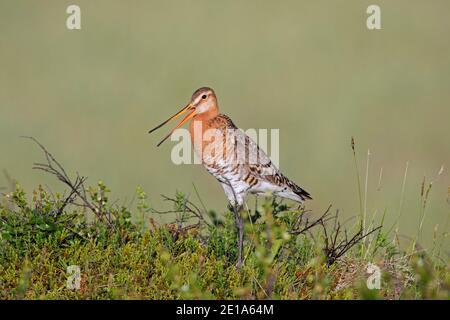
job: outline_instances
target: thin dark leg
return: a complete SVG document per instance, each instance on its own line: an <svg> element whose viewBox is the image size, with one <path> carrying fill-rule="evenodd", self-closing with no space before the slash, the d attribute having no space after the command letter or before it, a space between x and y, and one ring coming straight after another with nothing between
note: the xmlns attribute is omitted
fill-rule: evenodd
<svg viewBox="0 0 450 320"><path fill-rule="evenodd" d="M244 225L243 220L241 214L243 207L241 206L236 205L232 205L230 204L234 212L235 216L237 232L237 238L238 254L238 258L236 266L236 267L239 272L243 263L243 251L244 229Z"/></svg>
<svg viewBox="0 0 450 320"><path fill-rule="evenodd" d="M243 218L242 220L241 211L243 210L238 210L237 213L236 217L236 221L238 232L238 261L236 267L239 272L243 262L243 247L244 229Z"/></svg>

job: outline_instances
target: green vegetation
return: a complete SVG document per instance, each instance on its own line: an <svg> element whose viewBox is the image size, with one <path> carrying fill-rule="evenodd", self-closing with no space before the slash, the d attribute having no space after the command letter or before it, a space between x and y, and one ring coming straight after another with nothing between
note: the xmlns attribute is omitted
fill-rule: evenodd
<svg viewBox="0 0 450 320"><path fill-rule="evenodd" d="M245 232L244 264L237 269L237 235L233 207L220 214L206 208L198 191L194 186L198 204L180 191L173 197L161 196L172 205L170 210L160 211L151 206L146 193L138 186L133 205L125 206L110 201L110 189L100 180L96 186L85 186L86 178L77 174L75 179L70 178L63 166L35 138L31 138L44 152L46 162L35 164L34 168L52 174L70 190L63 194L51 192L40 186L34 191L30 200L20 185L16 183L0 197L0 299L269 299L449 299L450 275L447 260L441 250L446 233L435 236L435 245L431 251L420 249L419 242L422 225L420 223L417 237L411 239L410 245L403 248L398 244L398 233L384 226L384 214L378 226L375 217L366 223L364 214L352 224L341 221L339 212L329 207L320 217L302 207L291 207L270 196L242 212ZM68 266L80 267L79 289L70 289L67 282L72 275ZM422 212L420 218L423 223L427 201L432 185L423 181L421 196ZM165 214L167 223L157 222Z"/></svg>
<svg viewBox="0 0 450 320"><path fill-rule="evenodd" d="M91 214L86 205L78 208L74 198L69 199L73 203L65 204L67 198L60 194L52 194L40 187L33 194L32 201L28 202L24 191L17 185L15 191L5 194L0 209L0 299L198 299L236 299L240 298L311 299L449 298L450 275L447 265L424 252L407 253L393 245L384 233L378 230L359 242L335 261L329 261L325 248L327 239L337 228L335 221L326 228L322 227L335 218L327 214L311 223L299 218L309 214L301 209L290 208L268 197L263 205L249 211L246 220L245 262L240 272L236 270L236 238L233 213L227 210L221 219L215 212L200 209L179 192L175 198L165 198L173 204L173 209L163 213L173 215L174 223L158 224L154 217L159 214L147 202L147 195L138 187L136 211L110 203L107 196L109 191L100 181L96 187L87 188L86 200L102 209L101 215ZM369 290L366 285L366 269L369 261L380 267L382 274L380 290ZM69 265L78 265L81 269L80 290L71 290L66 287ZM308 232L301 231L310 225ZM340 232L338 242L344 237Z"/></svg>

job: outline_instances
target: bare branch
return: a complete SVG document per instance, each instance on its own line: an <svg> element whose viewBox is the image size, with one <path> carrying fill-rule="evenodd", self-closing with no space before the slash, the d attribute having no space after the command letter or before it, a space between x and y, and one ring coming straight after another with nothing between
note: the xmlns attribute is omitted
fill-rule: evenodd
<svg viewBox="0 0 450 320"><path fill-rule="evenodd" d="M295 234L302 234L306 232L315 226L319 225L324 222L329 220L328 216L330 212L330 210L332 206L330 205L322 215L321 217L320 217L316 220L310 223L308 218L304 221L303 222L305 214L303 214L299 215L298 219L294 225L296 227L288 233ZM304 227L299 227L302 226Z"/></svg>
<svg viewBox="0 0 450 320"><path fill-rule="evenodd" d="M77 173L75 180L71 180L64 168L46 148L36 139L33 137L25 136L23 137L31 140L38 145L45 155L46 163L34 163L33 168L34 169L40 170L55 176L62 183L69 187L70 191L69 195L64 199L61 206L57 211L58 214L62 213L66 206L70 204L87 208L91 211L101 220L106 219L111 225L111 216L107 213L101 212L100 208L96 204L91 202L88 197L86 191L84 184L88 177L81 176ZM74 203L77 198L81 200L82 204Z"/></svg>
<svg viewBox="0 0 450 320"><path fill-rule="evenodd" d="M373 229L365 234L364 233L361 227L358 232L352 236L350 240L348 238L348 233L346 229L342 230L341 225L338 220L338 216L337 213L334 217L335 220L330 234L328 233L326 225L322 220L320 224L322 228L324 235L324 239L325 245L323 249L326 257L327 264L330 265L334 263L338 259L341 257L354 246L366 237L373 233L381 228L381 226ZM342 237L342 240L337 240Z"/></svg>

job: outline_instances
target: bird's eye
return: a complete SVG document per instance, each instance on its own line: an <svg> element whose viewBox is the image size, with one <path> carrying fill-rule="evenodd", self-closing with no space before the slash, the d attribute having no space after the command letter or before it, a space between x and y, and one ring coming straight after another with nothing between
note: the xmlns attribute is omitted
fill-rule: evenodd
<svg viewBox="0 0 450 320"><path fill-rule="evenodd" d="M202 99L206 99L207 97L207 95L202 95Z"/></svg>

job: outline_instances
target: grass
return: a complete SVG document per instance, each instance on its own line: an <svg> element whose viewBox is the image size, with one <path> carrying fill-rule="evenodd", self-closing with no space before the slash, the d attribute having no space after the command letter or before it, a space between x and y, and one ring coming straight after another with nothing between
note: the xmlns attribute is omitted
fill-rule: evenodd
<svg viewBox="0 0 450 320"><path fill-rule="evenodd" d="M71 205L60 211L65 198L59 194L53 195L40 186L34 193L29 203L25 193L18 184L15 191L5 194L0 210L0 299L252 299L449 299L450 274L446 263L423 252L408 253L393 245L380 229L374 239L375 245L366 247L371 252L362 252L360 241L332 263L328 263L325 247L325 230L332 233L335 225L322 230L317 225L305 232L295 233L299 226L299 216L306 217L309 213L297 208L293 209L268 197L262 206L249 211L245 221L245 260L240 273L235 268L237 254L233 213L227 210L221 217L215 212L197 208L180 192L173 198L166 197L174 208L164 212L155 211L146 201L146 193L137 188L137 204L134 212L129 208L110 204L107 198L108 189L101 182L89 191L89 200L100 199L99 194L103 193L102 204L105 214L111 215L111 220L101 219L82 208ZM369 261L381 269L382 278L380 290L369 290L366 285L368 276L366 272ZM75 264L81 268L80 289L74 290L67 289L67 267ZM156 223L159 214L173 215L175 221L164 224ZM303 220L301 226L309 225Z"/></svg>
<svg viewBox="0 0 450 320"><path fill-rule="evenodd" d="M366 224L366 206L353 224L341 221L339 211L330 207L320 216L303 208L290 206L269 195L242 215L245 230L244 261L240 269L236 268L238 252L236 243L237 237L234 213L230 209L220 212L208 209L194 184L196 200L192 200L181 191L172 196L162 196L170 205L170 209L158 210L149 203L147 195L141 187L137 187L134 204L127 206L111 202L109 189L101 180L94 186L86 186L86 178L77 174L72 180L61 164L36 140L32 138L45 154L46 162L35 164L35 168L52 174L69 189L65 194L54 193L39 185L29 198L20 185L9 178L11 190L0 197L0 299L448 299L450 291L450 275L447 259L441 249L447 233L439 234L436 228L432 250L424 250L419 244L429 196L433 183L442 173L442 168L435 180L427 184L423 181L420 201L421 205L418 233L407 246L400 246L397 233L392 233L393 227L384 226L386 209L378 222L374 211L370 224ZM79 288L72 289L67 285L73 281L71 270L75 265L80 269ZM363 203L359 173L356 167L361 205ZM380 287L372 288L368 284L378 282ZM352 138L352 147L356 161L355 144ZM365 186L364 204L368 193Z"/></svg>

